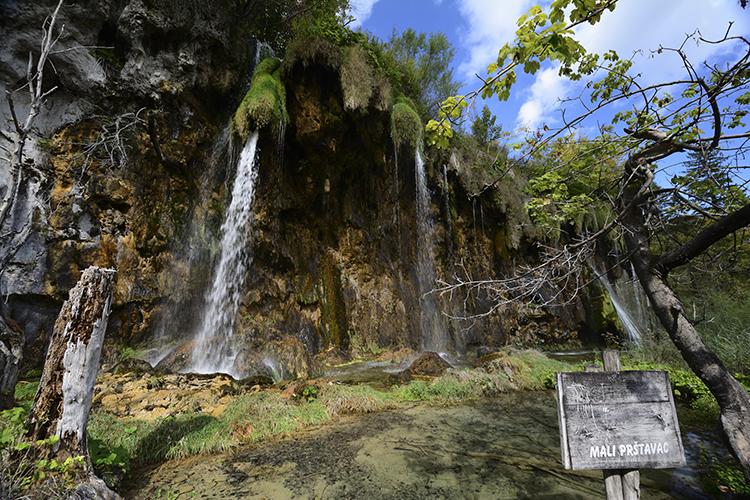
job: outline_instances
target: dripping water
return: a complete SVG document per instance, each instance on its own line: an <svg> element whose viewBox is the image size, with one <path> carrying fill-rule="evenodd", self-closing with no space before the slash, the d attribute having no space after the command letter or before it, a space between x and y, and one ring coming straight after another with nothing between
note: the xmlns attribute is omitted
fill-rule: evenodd
<svg viewBox="0 0 750 500"><path fill-rule="evenodd" d="M621 324L629 342L639 346L649 323L648 311L643 307L640 297L643 293L637 280L624 277L611 284L605 273L598 271L594 265L590 266L599 280L606 288Z"/></svg>
<svg viewBox="0 0 750 500"><path fill-rule="evenodd" d="M434 261L433 243L435 234L435 227L429 213L430 194L427 186L425 169L418 145L415 157L415 169L417 192L417 231L418 235L417 246L418 260L417 265L419 282L420 302L420 321L422 333L421 346L424 351L447 352L449 345L443 318L435 296L430 293L436 280Z"/></svg>
<svg viewBox="0 0 750 500"><path fill-rule="evenodd" d="M252 260L250 250L250 227L253 215L252 211L258 172L258 167L256 159L258 135L256 130L249 138L240 155L232 191L232 199L221 228L222 233L219 262L216 268L212 285L206 297L206 307L201 328L197 335L193 351L193 371L199 373L230 372L235 353L232 343L240 302L244 294L244 280Z"/></svg>
<svg viewBox="0 0 750 500"><path fill-rule="evenodd" d="M449 247L449 262L453 262L453 249L451 233L452 223L452 217L450 209L450 194L449 189L447 169L447 165L443 164L444 191L445 195L446 226L448 238L447 236Z"/></svg>

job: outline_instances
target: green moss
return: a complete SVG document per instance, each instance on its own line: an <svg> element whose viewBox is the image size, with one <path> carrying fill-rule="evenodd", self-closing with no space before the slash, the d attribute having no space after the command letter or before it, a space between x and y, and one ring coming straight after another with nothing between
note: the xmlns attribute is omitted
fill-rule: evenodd
<svg viewBox="0 0 750 500"><path fill-rule="evenodd" d="M256 69L249 89L231 120L231 130L233 134L237 134L245 141L250 134L252 130L270 127L276 132L280 125L288 123L289 119L286 108L286 94L285 87L281 79L281 62L277 59L269 58L262 61Z"/></svg>
<svg viewBox="0 0 750 500"><path fill-rule="evenodd" d="M412 151L416 150L417 145L420 139L423 127L422 122L413 104L408 98L400 97L393 107L391 118L391 133L397 147L406 147Z"/></svg>

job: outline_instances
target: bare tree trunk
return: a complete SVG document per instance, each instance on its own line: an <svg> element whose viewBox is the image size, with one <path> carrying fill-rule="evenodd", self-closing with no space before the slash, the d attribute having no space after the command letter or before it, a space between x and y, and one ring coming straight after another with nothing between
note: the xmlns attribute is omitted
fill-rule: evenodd
<svg viewBox="0 0 750 500"><path fill-rule="evenodd" d="M98 492L102 498L116 498L94 474L88 451L86 428L93 395L94 386L113 293L113 270L90 267L83 272L78 283L71 291L56 321L39 387L26 423L29 438L33 440L45 439L53 435L59 438L52 451L59 457L84 456L86 465L86 472L90 483L102 486L107 490Z"/></svg>
<svg viewBox="0 0 750 500"><path fill-rule="evenodd" d="M668 269L664 270L659 265L660 259L652 259L649 244L647 222L641 206L629 212L623 219L625 242L639 280L658 318L687 363L694 372L705 384L716 399L721 409L721 424L731 448L741 464L745 476L750 482L750 396L741 384L736 380L718 357L703 341L688 318L681 302L668 283L667 276ZM623 198L624 204L632 201L645 202L640 186L629 186L625 191Z"/></svg>

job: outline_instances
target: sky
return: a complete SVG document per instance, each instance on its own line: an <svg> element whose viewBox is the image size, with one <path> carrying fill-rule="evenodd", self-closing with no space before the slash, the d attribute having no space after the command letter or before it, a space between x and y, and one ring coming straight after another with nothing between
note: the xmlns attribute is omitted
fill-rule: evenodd
<svg viewBox="0 0 750 500"><path fill-rule="evenodd" d="M635 58L634 70L643 74L647 83L677 78L683 73L674 53L652 54L660 47L679 47L685 40L686 35L698 30L705 39L721 39L733 20L731 34L750 36L750 7L744 11L735 0L621 0L613 12L607 12L600 23L593 26L586 25L577 30L577 37L590 52L603 53L613 48L622 57L629 57L637 51L642 51ZM457 50L453 63L455 79L467 83L460 93L465 94L479 88L480 82L476 75L487 76L486 67L495 61L500 48L515 38L516 20L538 2L527 0L352 0L354 24L386 41L394 29L399 33L409 27L426 33L442 31ZM570 82L557 76L556 66L547 63L533 76L520 74L509 100L502 103L495 98L475 103L478 111L487 103L507 132L525 126L535 130L546 125L552 128L560 127L560 99L579 94L585 83ZM716 58L731 59L733 55L719 52L728 50L723 46L689 41L685 48L691 58L702 60Z"/></svg>

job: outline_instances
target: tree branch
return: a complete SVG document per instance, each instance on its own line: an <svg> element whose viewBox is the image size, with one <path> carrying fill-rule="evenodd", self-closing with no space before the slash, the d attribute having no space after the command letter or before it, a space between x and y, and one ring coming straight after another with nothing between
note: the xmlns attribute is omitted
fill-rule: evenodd
<svg viewBox="0 0 750 500"><path fill-rule="evenodd" d="M705 251L712 245L726 236L750 224L750 203L742 208L717 221L699 233L686 243L679 247L667 253L652 259L650 267L665 275L674 268L685 264Z"/></svg>

